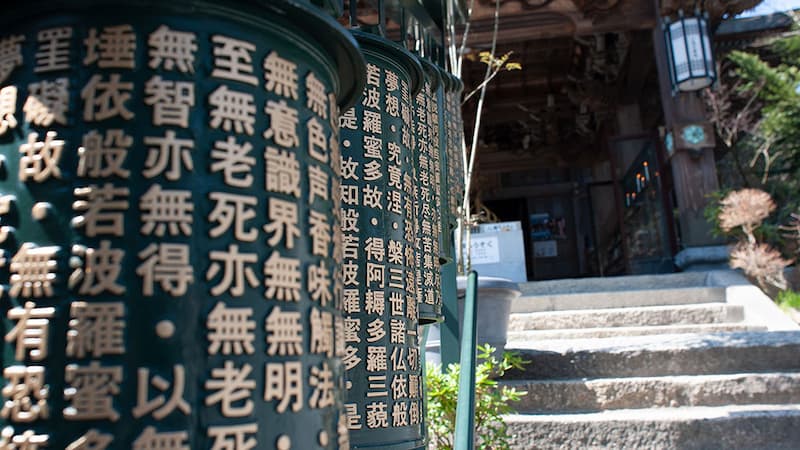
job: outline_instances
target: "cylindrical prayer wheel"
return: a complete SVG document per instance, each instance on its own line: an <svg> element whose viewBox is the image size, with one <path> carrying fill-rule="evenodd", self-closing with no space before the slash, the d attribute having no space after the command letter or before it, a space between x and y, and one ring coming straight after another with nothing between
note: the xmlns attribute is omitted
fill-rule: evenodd
<svg viewBox="0 0 800 450"><path fill-rule="evenodd" d="M360 102L344 113L340 121L342 146L343 305L345 312L345 365L347 372L346 406L352 446L356 448L397 449L415 449L423 446L422 384L415 284L416 265L412 124L411 98L416 95L422 75L420 66L409 52L392 42L371 34L353 31L367 63L365 88Z"/></svg>
<svg viewBox="0 0 800 450"><path fill-rule="evenodd" d="M451 226L457 226L458 217L463 198L465 179L462 150L463 132L463 122L461 110L461 97L464 85L460 79L453 75L447 75L450 82L446 84L445 95L445 120L447 143L446 149L448 165L447 172L449 188L449 211L451 218Z"/></svg>
<svg viewBox="0 0 800 450"><path fill-rule="evenodd" d="M0 448L33 449L299 449L348 447L343 398L344 321L341 314L338 107L348 108L362 89L364 62L352 37L329 16L309 6L280 1L132 0L31 1L5 5L0 20L0 233L4 327L3 372Z"/></svg>
<svg viewBox="0 0 800 450"><path fill-rule="evenodd" d="M444 81L443 88L439 93L440 97L439 103L442 107L440 124L442 136L441 158L443 162L442 167L442 185L441 194L445 205L442 209L442 257L441 278L443 305L448 304L447 299L451 299L454 306L457 294L457 284L456 280L457 272L456 252L454 240L454 232L457 226L458 212L462 199L464 181L461 151L461 134L463 130L460 109L460 93L463 85L459 79L450 74L444 73L442 77Z"/></svg>
<svg viewBox="0 0 800 450"><path fill-rule="evenodd" d="M436 94L442 83L440 69L425 59L420 59L425 75L424 83L421 90L415 97L413 102L416 164L418 227L418 278L417 283L420 321L423 325L442 321L441 282L440 261L442 200L440 187L441 183L441 168L439 114L439 107Z"/></svg>

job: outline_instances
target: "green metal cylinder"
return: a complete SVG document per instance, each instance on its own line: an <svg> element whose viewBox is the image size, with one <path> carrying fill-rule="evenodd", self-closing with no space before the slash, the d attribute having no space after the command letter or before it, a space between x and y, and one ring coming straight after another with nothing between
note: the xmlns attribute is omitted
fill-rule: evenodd
<svg viewBox="0 0 800 450"><path fill-rule="evenodd" d="M442 199L441 194L441 167L439 113L436 94L442 83L440 71L435 65L424 59L419 59L425 72L424 86L414 99L414 120L417 192L418 226L418 292L420 321L423 325L442 321L441 285L440 260Z"/></svg>
<svg viewBox="0 0 800 450"><path fill-rule="evenodd" d="M345 315L345 367L347 371L347 391L346 404L352 447L396 450L415 449L423 446L422 385L416 291L416 264L412 119L411 99L419 89L422 70L411 54L394 43L375 35L353 31L367 62L366 85L361 100L341 117L342 161L343 296Z"/></svg>
<svg viewBox="0 0 800 450"><path fill-rule="evenodd" d="M4 6L0 29L0 234L4 329L0 448L133 449L238 449L339 448L348 446L343 387L344 322L341 312L338 115L362 91L364 63L353 38L327 15L311 7L284 1L130 0L33 0Z"/></svg>

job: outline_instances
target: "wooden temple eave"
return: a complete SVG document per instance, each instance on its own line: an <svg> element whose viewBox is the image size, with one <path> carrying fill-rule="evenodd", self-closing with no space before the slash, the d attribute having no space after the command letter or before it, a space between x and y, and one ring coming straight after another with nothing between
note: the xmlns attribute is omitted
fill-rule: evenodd
<svg viewBox="0 0 800 450"><path fill-rule="evenodd" d="M653 27L656 23L653 4L649 1L635 0L555 0L542 2L537 8L533 1L517 0L501 0L498 43L504 43L527 40L579 36L601 33L648 29ZM476 0L470 22L470 33L467 45L475 48L487 45L491 42L494 23L494 2L489 0Z"/></svg>

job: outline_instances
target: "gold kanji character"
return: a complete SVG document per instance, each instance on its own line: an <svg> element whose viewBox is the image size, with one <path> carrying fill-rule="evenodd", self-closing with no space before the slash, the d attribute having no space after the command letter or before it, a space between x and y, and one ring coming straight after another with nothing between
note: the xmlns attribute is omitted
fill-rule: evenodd
<svg viewBox="0 0 800 450"><path fill-rule="evenodd" d="M42 419L46 419L49 415L49 407L47 402L49 395L49 386L45 385L45 368L41 366L10 366L3 369L3 373L6 383L0 392L5 400L0 411L0 417L16 422L27 423Z"/></svg>
<svg viewBox="0 0 800 450"><path fill-rule="evenodd" d="M213 356L221 352L224 355L236 354L240 355L244 353L253 354L255 350L253 344L255 339L254 330L256 325L252 318L253 308L229 308L222 302L218 302L214 308L209 312L206 324L209 331L207 337L209 341L208 353Z"/></svg>
<svg viewBox="0 0 800 450"><path fill-rule="evenodd" d="M73 209L78 212L85 211L82 215L74 218L71 223L78 227L83 227L87 236L94 237L102 235L124 236L124 213L130 205L127 199L130 190L126 187L116 187L110 183L106 183L102 187L95 185L84 187L74 188L74 197L85 198L73 202Z"/></svg>
<svg viewBox="0 0 800 450"><path fill-rule="evenodd" d="M327 163L329 158L328 153L328 140L322 123L317 118L313 117L306 123L308 136L308 151L310 156L323 163Z"/></svg>
<svg viewBox="0 0 800 450"><path fill-rule="evenodd" d="M125 103L130 99L134 86L133 82L121 82L121 74L111 73L109 77L108 81L103 81L103 76L98 74L93 75L90 80L81 92L81 97L84 101L84 110L83 119L86 121L101 121L112 117L119 116L126 120L131 120L135 114L126 108Z"/></svg>
<svg viewBox="0 0 800 450"><path fill-rule="evenodd" d="M348 314L353 314L360 313L361 309L360 294L358 289L347 288L343 290L343 301L342 299L344 311Z"/></svg>
<svg viewBox="0 0 800 450"><path fill-rule="evenodd" d="M72 27L59 27L39 31L37 35L38 47L37 51L35 55L36 60L35 73L39 73L69 69L70 64L70 42L73 32Z"/></svg>
<svg viewBox="0 0 800 450"><path fill-rule="evenodd" d="M195 53L197 50L196 37L195 33L172 30L165 25L161 25L160 27L150 34L148 38L149 54L150 59L148 64L151 69L155 69L161 67L166 70L170 71L176 68L183 73L194 73L194 67Z"/></svg>
<svg viewBox="0 0 800 450"><path fill-rule="evenodd" d="M337 442L339 450L350 450L350 437L348 429L348 424L349 420L346 413L340 413L337 423Z"/></svg>
<svg viewBox="0 0 800 450"><path fill-rule="evenodd" d="M106 450L112 442L114 436L111 434L102 433L93 428L88 431L79 438L68 445L65 450Z"/></svg>
<svg viewBox="0 0 800 450"><path fill-rule="evenodd" d="M300 320L300 312L294 311L282 311L279 306L275 306L265 320L266 340L268 345L267 354L273 356L277 354L281 356L292 355L303 355L303 334L302 336L303 326Z"/></svg>
<svg viewBox="0 0 800 450"><path fill-rule="evenodd" d="M312 307L309 316L310 327L311 331L310 336L310 353L325 354L330 357L333 356L333 345L334 341L333 322L333 315L329 312L320 310Z"/></svg>
<svg viewBox="0 0 800 450"><path fill-rule="evenodd" d="M290 107L283 99L278 102L268 100L264 111L269 115L270 126L264 133L264 137L268 139L273 139L277 145L288 148L299 145L299 138L297 132L297 126L299 121L298 112L295 108Z"/></svg>
<svg viewBox="0 0 800 450"><path fill-rule="evenodd" d="M283 240L287 249L294 249L294 238L299 237L300 233L298 225L298 207L296 203L279 199L274 197L270 198L269 209L269 218L270 222L262 227L266 232L272 234L272 237L267 241L270 246L274 246Z"/></svg>
<svg viewBox="0 0 800 450"><path fill-rule="evenodd" d="M132 444L132 450L191 450L188 440L189 436L188 432L184 431L162 432L158 432L154 426L147 426Z"/></svg>
<svg viewBox="0 0 800 450"><path fill-rule="evenodd" d="M264 263L264 283L267 288L265 292L265 297L269 299L275 299L283 301L294 301L296 302L300 300L300 260L293 258L282 257L278 251L274 251Z"/></svg>
<svg viewBox="0 0 800 450"><path fill-rule="evenodd" d="M309 195L309 204L313 204L316 198L318 198L324 201L329 200L329 176L322 167L315 164L309 164L308 169Z"/></svg>
<svg viewBox="0 0 800 450"><path fill-rule="evenodd" d="M69 79L65 77L50 81L46 80L29 84L28 89L29 93L22 109L25 114L25 120L37 126L49 126L54 122L64 125L68 124L66 114L68 110L69 96Z"/></svg>
<svg viewBox="0 0 800 450"><path fill-rule="evenodd" d="M180 179L182 172L182 167L184 167L189 171L193 171L193 164L191 152L194 148L194 141L190 139L178 139L174 130L167 130L164 137L148 136L144 137L144 142L148 147L148 153L147 158L144 164L145 168L142 173L146 178L152 178L163 173L168 180L173 181Z"/></svg>
<svg viewBox="0 0 800 450"><path fill-rule="evenodd" d="M325 307L332 299L331 289L330 291L331 282L330 273L325 264L324 260L317 265L313 264L308 266L307 286L311 299L318 302Z"/></svg>
<svg viewBox="0 0 800 450"><path fill-rule="evenodd" d="M265 58L263 64L266 83L266 90L285 97L294 99L298 99L298 85L297 64L290 61L279 56L276 51L271 51Z"/></svg>
<svg viewBox="0 0 800 450"><path fill-rule="evenodd" d="M142 212L142 223L141 232L146 235L154 234L160 237L168 231L170 235L175 236L181 234L188 236L192 235L192 214L194 207L191 198L191 190L163 190L159 184L154 184L140 199L139 206Z"/></svg>
<svg viewBox="0 0 800 450"><path fill-rule="evenodd" d="M311 250L313 255L324 257L328 257L329 253L330 243L332 239L331 226L326 215L314 210L309 210L309 232L311 239Z"/></svg>
<svg viewBox="0 0 800 450"><path fill-rule="evenodd" d="M381 75L381 71L379 67L373 64L369 63L368 62L367 67L366 76L368 85L380 86Z"/></svg>
<svg viewBox="0 0 800 450"><path fill-rule="evenodd" d="M360 343L361 341L361 318L344 317L344 328L343 330L345 342Z"/></svg>
<svg viewBox="0 0 800 450"><path fill-rule="evenodd" d="M47 447L49 443L49 435L38 435L32 430L27 430L20 434L17 434L12 426L5 426L0 434L0 449L7 450L39 450L40 447Z"/></svg>
<svg viewBox="0 0 800 450"><path fill-rule="evenodd" d="M21 44L26 38L22 35L15 35L0 39L0 83L4 82L15 68L21 66L23 63L23 58Z"/></svg>
<svg viewBox="0 0 800 450"><path fill-rule="evenodd" d="M210 293L216 297L227 291L232 297L240 297L244 294L246 281L252 288L258 286L259 282L251 267L245 264L253 264L257 262L257 253L240 253L239 248L237 244L229 244L228 251L210 251L209 258L212 262L206 274L206 280L210 280L217 276L221 270L222 276L218 284L210 288Z"/></svg>
<svg viewBox="0 0 800 450"><path fill-rule="evenodd" d="M18 122L15 116L16 112L17 93L18 91L16 86L7 86L0 89L0 136L4 135L9 129L17 128ZM0 51L2 51L2 47L0 47Z"/></svg>
<svg viewBox="0 0 800 450"><path fill-rule="evenodd" d="M264 401L281 400L275 407L277 413L284 413L290 405L293 412L299 412L303 407L303 384L302 363L299 361L289 361L285 362L277 362L267 363L265 366Z"/></svg>
<svg viewBox="0 0 800 450"><path fill-rule="evenodd" d="M394 402L392 409L392 427L403 427L408 426L408 404L404 402Z"/></svg>
<svg viewBox="0 0 800 450"><path fill-rule="evenodd" d="M214 59L214 68L211 75L213 77L238 81L256 86L258 82L257 78L253 75L252 54L256 49L255 45L249 42L235 39L221 35L212 35L212 41L214 45L213 51Z"/></svg>
<svg viewBox="0 0 800 450"><path fill-rule="evenodd" d="M347 420L347 430L357 430L361 429L362 425L361 420L361 416L358 412L358 403L345 403L345 409Z"/></svg>
<svg viewBox="0 0 800 450"><path fill-rule="evenodd" d="M250 414L253 410L254 405L251 399L251 393L256 387L256 382L248 377L252 370L252 366L246 363L240 368L235 367L233 361L226 360L223 368L214 368L211 372L211 379L206 380L204 385L205 389L212 392L205 397L204 405L209 406L219 403L221 415L225 417L244 417Z"/></svg>
<svg viewBox="0 0 800 450"><path fill-rule="evenodd" d="M8 310L7 316L9 320L17 321L13 328L5 336L5 342L15 342L15 359L22 361L28 356L35 361L42 361L48 356L48 341L49 321L54 317L55 307L42 307L36 308L33 302L28 301L21 307L15 307Z"/></svg>
<svg viewBox="0 0 800 450"><path fill-rule="evenodd" d="M211 450L251 450L257 446L257 442L255 436L249 437L247 436L257 434L258 428L258 423L250 423L248 424L236 425L214 426L208 427L207 436L213 439Z"/></svg>
<svg viewBox="0 0 800 450"><path fill-rule="evenodd" d="M33 132L28 135L27 143L20 145L19 150L21 154L18 173L20 181L25 181L31 179L37 182L41 182L45 181L51 177L57 178L61 178L61 173L59 165L62 153L65 142L60 139L56 139L57 133L53 131L48 131L45 136L45 141L38 141L38 133Z"/></svg>
<svg viewBox="0 0 800 450"><path fill-rule="evenodd" d="M137 402L132 411L133 417L137 419L152 413L153 419L160 420L166 417L177 409L187 416L191 413L191 407L183 397L185 385L185 370L183 365L173 365L173 382L171 383L159 375L150 377L150 368L139 368L137 372ZM151 399L148 397L151 385L161 393ZM173 389L168 399L164 394L171 388Z"/></svg>
<svg viewBox="0 0 800 450"><path fill-rule="evenodd" d="M210 192L209 199L214 203L214 207L209 214L208 219L209 223L217 223L214 227L209 230L209 237L216 238L233 228L233 234L236 240L241 241L251 242L255 241L258 235L257 229L252 227L246 229L246 222L256 217L253 207L258 204L258 199L254 196L233 194L222 192Z"/></svg>
<svg viewBox="0 0 800 450"><path fill-rule="evenodd" d="M358 130L358 118L355 113L355 108L350 108L340 117L339 121L339 125L341 129Z"/></svg>
<svg viewBox="0 0 800 450"><path fill-rule="evenodd" d="M119 385L122 381L122 366L101 366L98 361L93 361L87 366L79 366L75 364L68 365L65 370L65 378L66 386L64 390L64 398L71 403L63 410L64 418L68 420L109 420L113 422L117 421L121 415L114 409L114 398L120 391Z"/></svg>
<svg viewBox="0 0 800 450"><path fill-rule="evenodd" d="M211 120L209 124L212 128L221 128L228 132L232 130L238 134L245 133L249 135L253 135L255 122L256 108L253 95L248 93L230 90L224 85L222 85L209 95L209 105L214 108L210 110Z"/></svg>
<svg viewBox="0 0 800 450"><path fill-rule="evenodd" d="M367 351L366 370L370 372L382 372L387 370L386 346L368 346Z"/></svg>
<svg viewBox="0 0 800 450"><path fill-rule="evenodd" d="M328 407L334 405L335 398L334 393L333 372L329 367L327 362L323 361L320 367L312 366L310 370L310 375L308 379L309 386L314 389L309 400L309 407L319 409Z"/></svg>
<svg viewBox="0 0 800 450"><path fill-rule="evenodd" d="M162 289L174 297L185 295L189 284L194 282L193 268L189 260L189 244L164 243L158 244L152 243L137 255L144 262L136 268L136 273L143 278L142 294L146 296L154 295L154 284L159 283Z"/></svg>
<svg viewBox="0 0 800 450"><path fill-rule="evenodd" d="M67 333L66 355L73 358L83 358L90 355L96 358L106 355L121 355L125 353L124 335L126 324L124 319L125 309L123 302L105 302L99 303L73 302L70 307L70 314L69 329Z"/></svg>
<svg viewBox="0 0 800 450"><path fill-rule="evenodd" d="M287 150L281 150L267 145L264 155L265 161L265 187L267 191L287 194L292 195L297 199L300 195L300 175L299 164L295 154Z"/></svg>
<svg viewBox="0 0 800 450"><path fill-rule="evenodd" d="M56 278L57 261L55 257L60 248L56 246L38 247L32 243L24 243L12 258L10 268L10 286L9 294L13 297L31 298L52 297L54 294L52 285Z"/></svg>
<svg viewBox="0 0 800 450"><path fill-rule="evenodd" d="M72 288L81 283L78 293L86 295L98 295L104 292L108 292L115 295L122 295L125 291L125 287L117 283L121 270L121 263L126 251L120 249L112 248L109 240L101 240L99 248L86 248L82 246L73 246L73 254L76 258L75 262L71 261L71 265L74 269L68 280L68 287Z"/></svg>
<svg viewBox="0 0 800 450"><path fill-rule="evenodd" d="M374 87L370 87L364 91L364 94L362 100L362 105L367 108L370 108L376 110L381 110L380 99L380 91Z"/></svg>
<svg viewBox="0 0 800 450"><path fill-rule="evenodd" d="M349 344L345 349L345 351L342 357L342 361L344 365L346 371L349 371L356 367L361 363L362 359L358 355L358 348Z"/></svg>
<svg viewBox="0 0 800 450"><path fill-rule="evenodd" d="M328 97L325 86L314 74L313 72L309 72L306 78L306 93L307 99L306 106L316 113L325 120L328 116Z"/></svg>
<svg viewBox="0 0 800 450"><path fill-rule="evenodd" d="M122 129L108 129L103 136L96 130L91 130L83 136L82 146L78 150L79 159L77 171L78 176L93 178L104 178L115 175L121 178L128 178L130 174L123 166L129 150L133 143L133 137L126 135Z"/></svg>
<svg viewBox="0 0 800 450"><path fill-rule="evenodd" d="M382 132L382 117L380 112L366 110L362 113L364 114L362 128L365 133L372 133L380 135Z"/></svg>
<svg viewBox="0 0 800 450"><path fill-rule="evenodd" d="M385 402L379 401L377 402L373 402L366 405L367 425L368 428L388 428L388 419L387 406Z"/></svg>
<svg viewBox="0 0 800 450"><path fill-rule="evenodd" d="M165 80L156 75L146 82L145 89L145 96L144 103L153 107L153 124L160 126L172 125L188 129L190 109L195 105L194 82Z"/></svg>
<svg viewBox="0 0 800 450"><path fill-rule="evenodd" d="M90 28L88 36L83 40L86 47L86 55L82 63L87 66L96 62L99 68L120 68L135 69L136 35L131 25L124 24L120 25L103 27L99 35L95 27Z"/></svg>
<svg viewBox="0 0 800 450"><path fill-rule="evenodd" d="M366 393L366 398L384 397L384 398L388 396L388 392L386 382L387 376L384 374L380 375L370 375L367 377L368 385L368 390Z"/></svg>
<svg viewBox="0 0 800 450"><path fill-rule="evenodd" d="M252 151L252 146L249 142L245 142L238 144L234 136L229 136L226 141L216 141L211 151L210 155L213 161L210 166L211 172L218 172L222 170L225 184L232 187L245 188L252 186L253 178L251 171L256 163L256 159L248 154ZM269 162L267 162L267 167L269 167Z"/></svg>

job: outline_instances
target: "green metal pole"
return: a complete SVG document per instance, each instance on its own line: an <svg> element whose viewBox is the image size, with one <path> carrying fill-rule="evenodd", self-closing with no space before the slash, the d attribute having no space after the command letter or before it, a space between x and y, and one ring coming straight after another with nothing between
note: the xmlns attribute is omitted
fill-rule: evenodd
<svg viewBox="0 0 800 450"><path fill-rule="evenodd" d="M474 446L474 424L476 365L476 328L477 318L476 314L478 297L477 296L477 272L471 271L468 276L464 309L464 319L462 331L461 352L461 366L459 382L458 401L456 416L455 443L454 450L472 450Z"/></svg>

